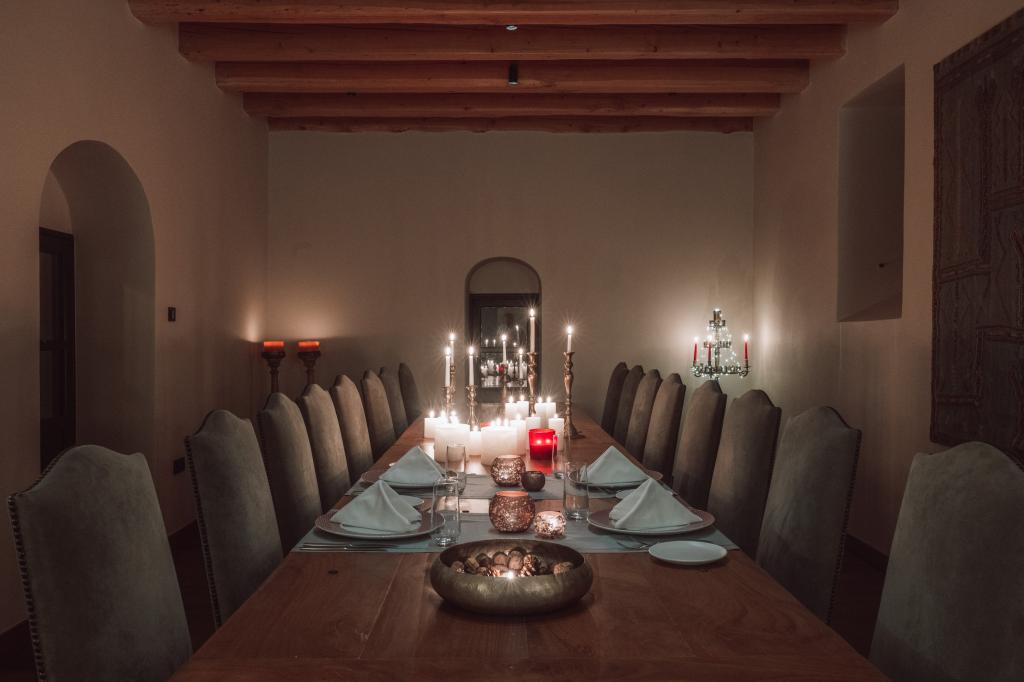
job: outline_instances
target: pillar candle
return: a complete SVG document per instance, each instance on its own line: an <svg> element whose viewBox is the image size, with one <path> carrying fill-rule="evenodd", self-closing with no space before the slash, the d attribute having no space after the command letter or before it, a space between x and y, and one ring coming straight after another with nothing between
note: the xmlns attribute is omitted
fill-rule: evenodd
<svg viewBox="0 0 1024 682"><path fill-rule="evenodd" d="M518 417L518 405L511 397L505 407L505 419L511 419Z"/></svg>
<svg viewBox="0 0 1024 682"><path fill-rule="evenodd" d="M469 443L467 449L467 456L480 456L482 449L482 433L478 427L474 427L469 436Z"/></svg>
<svg viewBox="0 0 1024 682"><path fill-rule="evenodd" d="M481 430L481 461L483 465L490 466L496 457L503 456L511 456L515 454L516 434L514 428L499 424L494 424Z"/></svg>
<svg viewBox="0 0 1024 682"><path fill-rule="evenodd" d="M542 418L539 416L526 417L525 421L527 432L534 429L541 429Z"/></svg>
<svg viewBox="0 0 1024 682"><path fill-rule="evenodd" d="M531 308L529 312L529 335L530 353L535 352L535 324L536 310Z"/></svg>
<svg viewBox="0 0 1024 682"><path fill-rule="evenodd" d="M552 417L548 419L548 428L554 430L558 435L558 451L564 451L565 442L564 431L565 422L564 418L558 417Z"/></svg>
<svg viewBox="0 0 1024 682"><path fill-rule="evenodd" d="M529 400L526 399L525 396L520 396L520 399L517 403L517 415L521 418L525 418L529 416Z"/></svg>
<svg viewBox="0 0 1024 682"><path fill-rule="evenodd" d="M515 454L525 454L527 451L527 432L525 420L520 417L516 417L510 424L515 430L516 437Z"/></svg>
<svg viewBox="0 0 1024 682"><path fill-rule="evenodd" d="M442 421L440 417L435 417L433 411L430 411L428 415L424 420L424 438L431 439L435 437L436 427Z"/></svg>

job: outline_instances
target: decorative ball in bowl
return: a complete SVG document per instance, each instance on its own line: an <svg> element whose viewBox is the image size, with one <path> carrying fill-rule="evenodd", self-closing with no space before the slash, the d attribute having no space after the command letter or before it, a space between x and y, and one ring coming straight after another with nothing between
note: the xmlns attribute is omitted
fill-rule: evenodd
<svg viewBox="0 0 1024 682"><path fill-rule="evenodd" d="M525 615L551 612L575 603L590 590L593 580L593 570L582 554L568 547L555 543L531 540L485 540L457 545L444 551L435 559L430 572L432 586L439 595L449 603L472 612L496 615Z"/></svg>

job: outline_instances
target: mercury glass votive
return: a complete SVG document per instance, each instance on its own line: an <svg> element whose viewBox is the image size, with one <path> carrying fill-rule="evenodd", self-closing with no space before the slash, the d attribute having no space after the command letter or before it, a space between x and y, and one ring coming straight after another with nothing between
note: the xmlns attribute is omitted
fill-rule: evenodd
<svg viewBox="0 0 1024 682"><path fill-rule="evenodd" d="M540 471L534 471L525 471L522 475L521 482L522 486L526 491L535 492L542 490L544 488L546 481L544 473Z"/></svg>
<svg viewBox="0 0 1024 682"><path fill-rule="evenodd" d="M491 466L491 474L492 478L497 485L503 487L509 487L521 485L522 475L525 471L525 463L519 456L511 457L496 457Z"/></svg>
<svg viewBox="0 0 1024 682"><path fill-rule="evenodd" d="M538 538L547 539L554 539L564 537L566 524L565 517L561 512L555 511L544 511L536 514L534 518L533 525L535 534Z"/></svg>
<svg viewBox="0 0 1024 682"><path fill-rule="evenodd" d="M530 526L533 520L535 512L535 504L526 491L502 491L495 494L489 505L489 517L494 528L500 532L506 532L513 533L526 531Z"/></svg>

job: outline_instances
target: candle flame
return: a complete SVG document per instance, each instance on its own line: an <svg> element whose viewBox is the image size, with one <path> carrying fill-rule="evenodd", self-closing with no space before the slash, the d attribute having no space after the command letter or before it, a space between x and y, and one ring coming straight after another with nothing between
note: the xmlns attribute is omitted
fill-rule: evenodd
<svg viewBox="0 0 1024 682"><path fill-rule="evenodd" d="M447 346L446 346L444 350L445 355L450 355L452 354L452 350L451 347Z"/></svg>
<svg viewBox="0 0 1024 682"><path fill-rule="evenodd" d="M536 313L535 309L533 308L532 307L529 311L529 316L532 317L530 318L535 317Z"/></svg>
<svg viewBox="0 0 1024 682"><path fill-rule="evenodd" d="M472 356L475 354L475 348L474 346L470 346L468 349L468 353L471 357Z"/></svg>
<svg viewBox="0 0 1024 682"><path fill-rule="evenodd" d="M507 341L507 335L503 334L501 336L501 341L503 342Z"/></svg>
<svg viewBox="0 0 1024 682"><path fill-rule="evenodd" d="M745 342L749 341L749 334L744 334L744 340Z"/></svg>
<svg viewBox="0 0 1024 682"><path fill-rule="evenodd" d="M434 418L435 416L435 412L432 410L430 410L429 415L430 418Z"/></svg>
<svg viewBox="0 0 1024 682"><path fill-rule="evenodd" d="M452 333L449 333L449 341L453 344L456 338L456 334L454 332L450 332Z"/></svg>
<svg viewBox="0 0 1024 682"><path fill-rule="evenodd" d="M568 335L572 335L574 330L574 328L571 324L566 327L566 331Z"/></svg>

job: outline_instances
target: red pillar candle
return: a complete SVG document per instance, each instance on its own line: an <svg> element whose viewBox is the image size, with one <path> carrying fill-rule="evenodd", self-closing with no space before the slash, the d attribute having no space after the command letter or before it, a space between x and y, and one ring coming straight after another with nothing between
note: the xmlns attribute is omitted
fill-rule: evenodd
<svg viewBox="0 0 1024 682"><path fill-rule="evenodd" d="M744 338L744 360L747 361L749 360L749 350L748 346L749 342L749 336L745 335Z"/></svg>
<svg viewBox="0 0 1024 682"><path fill-rule="evenodd" d="M557 446L557 434L555 430L551 429L531 429L528 433L529 454L531 459L538 460L550 460L552 457L552 452Z"/></svg>
<svg viewBox="0 0 1024 682"><path fill-rule="evenodd" d="M698 350L698 339L695 338L694 348L693 355L693 365L695 368L697 364Z"/></svg>
<svg viewBox="0 0 1024 682"><path fill-rule="evenodd" d="M262 345L263 351L284 351L284 341L263 341Z"/></svg>
<svg viewBox="0 0 1024 682"><path fill-rule="evenodd" d="M303 352L307 352L318 351L321 343L317 340L306 340L304 341L298 341L298 347L299 351Z"/></svg>

